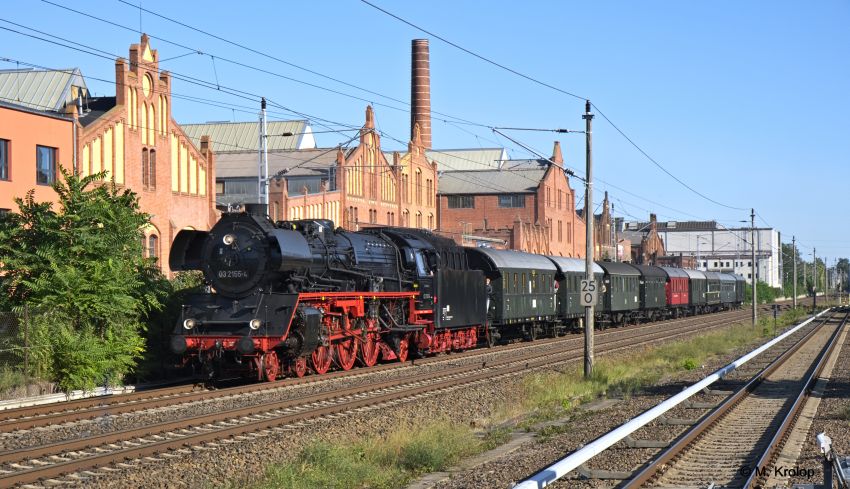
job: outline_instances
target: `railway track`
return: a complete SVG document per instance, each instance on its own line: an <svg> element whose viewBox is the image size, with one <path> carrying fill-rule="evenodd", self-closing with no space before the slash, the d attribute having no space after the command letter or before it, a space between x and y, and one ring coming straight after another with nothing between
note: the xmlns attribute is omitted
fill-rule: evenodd
<svg viewBox="0 0 850 489"><path fill-rule="evenodd" d="M290 378L271 383L258 383L211 390L195 385L183 385L119 395L89 398L54 404L19 408L0 411L0 433L4 433L95 418L106 415L117 415L211 399L260 393L271 390L323 382L344 377L351 380L387 370L409 368L414 364L419 367L447 362L472 361L477 357L487 356L495 353L521 355L527 351L543 348L559 348L561 344L579 344L583 339L578 336L569 336L560 338L547 339L529 343L517 343L501 346L494 350L480 349L417 360L413 363L389 363L362 370L336 371L320 376L309 376L302 378ZM596 333L599 339L613 334L625 338L637 336L658 328L671 333L676 333L680 327L687 327L686 333L692 331L691 325L699 325L699 329L721 326L748 315L745 311L732 311L705 316L691 317L655 323L648 323L623 329L606 330ZM678 329L666 329L671 326Z"/></svg>
<svg viewBox="0 0 850 489"><path fill-rule="evenodd" d="M807 391L820 372L826 360L832 352L841 329L846 325L850 314L843 312L832 315L810 331L791 348L770 363L741 389L727 399L628 481L624 487L655 487L684 488L689 487L742 488L761 487L764 481L762 476L772 472L772 464L805 401Z"/></svg>
<svg viewBox="0 0 850 489"><path fill-rule="evenodd" d="M127 460L150 459L155 460L181 456L190 451L266 436L276 430L292 430L318 419L340 416L350 413L383 408L429 395L452 390L577 360L582 356L581 344L568 338L548 341L550 348L528 349L536 343L519 344L515 349L522 350L522 356L507 355L503 358L459 365L449 363L431 372L415 372L410 376L362 385L344 387L326 392L307 394L283 401L278 400L203 415L191 416L147 426L14 450L0 454L0 485L5 486L42 481L53 482L64 474L80 474L97 467L100 475L119 470ZM655 331L639 328L599 333L599 348L606 354L706 330L709 321L716 327L735 319L731 317L716 318L707 316L680 322Z"/></svg>

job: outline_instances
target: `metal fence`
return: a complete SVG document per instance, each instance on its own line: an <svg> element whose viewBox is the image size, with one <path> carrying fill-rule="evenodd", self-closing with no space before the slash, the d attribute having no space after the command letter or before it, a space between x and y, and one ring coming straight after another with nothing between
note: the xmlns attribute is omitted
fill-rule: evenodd
<svg viewBox="0 0 850 489"><path fill-rule="evenodd" d="M54 385L39 378L33 371L31 361L32 350L46 347L46 345L35 345L30 336L32 314L29 308L25 308L20 312L0 311L0 399L10 398L49 393L54 392Z"/></svg>
<svg viewBox="0 0 850 489"><path fill-rule="evenodd" d="M100 350L98 344L85 344L85 353L57 342L50 327L65 320L55 311L25 306L19 311L0 311L0 400L61 392L61 385L54 382L59 374L56 370L73 363L77 359L82 358L78 353L95 362L106 359L110 354L108 350ZM168 314L148 318L145 333L144 356L133 361L130 371L120 375L110 375L116 371L108 370L99 374L93 381L95 386L112 387L125 383L156 382L185 376L187 371L178 367L174 356L170 354L169 341L172 325ZM85 364L84 360L75 365ZM61 365L53 363L58 360Z"/></svg>

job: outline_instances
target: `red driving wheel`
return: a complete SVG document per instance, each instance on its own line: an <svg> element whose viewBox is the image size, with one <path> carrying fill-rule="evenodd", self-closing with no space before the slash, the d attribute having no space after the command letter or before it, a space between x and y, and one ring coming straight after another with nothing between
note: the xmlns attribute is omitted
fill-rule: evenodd
<svg viewBox="0 0 850 489"><path fill-rule="evenodd" d="M266 381L272 382L276 379L280 372L280 364L277 353L273 351L263 354L263 374Z"/></svg>
<svg viewBox="0 0 850 489"><path fill-rule="evenodd" d="M342 370L350 370L354 365L357 358L358 342L352 337L348 337L337 341L333 346L337 362L339 366Z"/></svg>
<svg viewBox="0 0 850 489"><path fill-rule="evenodd" d="M331 363L331 352L329 348L323 345L319 345L311 355L311 368L318 374L324 374L330 369Z"/></svg>

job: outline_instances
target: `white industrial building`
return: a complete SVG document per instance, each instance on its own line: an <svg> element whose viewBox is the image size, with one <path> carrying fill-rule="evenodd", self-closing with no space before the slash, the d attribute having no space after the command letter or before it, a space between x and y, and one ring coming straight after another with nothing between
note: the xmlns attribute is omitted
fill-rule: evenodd
<svg viewBox="0 0 850 489"><path fill-rule="evenodd" d="M664 243L664 249L667 256L695 256L698 269L743 275L748 283L752 283L752 265L751 228L727 228L714 221L692 221L678 222L657 222L657 231ZM756 273L759 280L768 284L772 287L782 287L781 268L781 254L780 233L773 228L755 228L755 244L757 267ZM645 222L626 221L623 226L626 233L644 232L650 225Z"/></svg>

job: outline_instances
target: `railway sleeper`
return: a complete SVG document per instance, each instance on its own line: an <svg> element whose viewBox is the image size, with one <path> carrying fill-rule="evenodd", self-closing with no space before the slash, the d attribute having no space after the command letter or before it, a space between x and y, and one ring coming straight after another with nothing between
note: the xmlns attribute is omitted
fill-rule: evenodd
<svg viewBox="0 0 850 489"><path fill-rule="evenodd" d="M631 479L633 475L633 471L617 471L598 469L593 469L589 468L583 463L577 470L580 477L586 479L611 480L626 480Z"/></svg>

